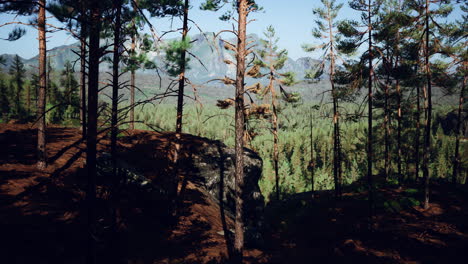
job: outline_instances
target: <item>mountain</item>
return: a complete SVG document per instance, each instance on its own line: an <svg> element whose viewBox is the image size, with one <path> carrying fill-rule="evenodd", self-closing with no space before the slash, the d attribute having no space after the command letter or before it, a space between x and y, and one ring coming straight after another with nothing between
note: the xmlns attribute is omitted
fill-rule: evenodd
<svg viewBox="0 0 468 264"><path fill-rule="evenodd" d="M187 76L193 83L203 83L216 78L222 78L226 76L233 78L235 75L235 64L228 65L223 62L227 60L235 61L234 55L225 49L223 40L217 39L215 40L212 33L192 35L192 45L190 59ZM62 70L66 61L74 62L78 60L78 56L75 52L79 52L79 42L68 45L63 45L49 50L47 55L53 69L57 71ZM311 58L301 58L294 60L289 58L285 64L284 71L290 71L295 72L298 79L300 80L304 79L305 71L317 63L317 61ZM148 55L160 68L164 68L164 50L157 52L152 52ZM38 62L38 55L29 59L21 58L26 67L31 70L36 69ZM15 55L13 54L2 54L6 61L6 65L0 65L4 69L8 69ZM111 68L109 62L103 62L100 67L101 71L107 71ZM254 43L258 43L259 37L253 34L248 37L254 41ZM151 71L144 71L140 70L139 74L152 73ZM75 70L79 70L79 64L75 64Z"/></svg>
<svg viewBox="0 0 468 264"><path fill-rule="evenodd" d="M224 48L224 41L220 39L214 39L214 33L207 33L203 34L198 34L191 37L192 43L190 59L186 75L192 84L201 85L203 89L197 89L204 101L213 101L217 99L229 97L233 93L233 89L214 79L220 79L226 76L234 79L235 75L236 69L234 64L226 64L225 61L228 60L235 62L235 58L232 53ZM282 72L294 72L299 83L290 89L289 91L298 92L302 95L304 100L314 100L327 88L327 81L322 81L318 83L312 84L303 81L306 71L314 67L318 61L309 57L304 57L296 60L288 58ZM75 70L78 75L79 69L78 55L76 53L79 49L79 42L69 45L65 45L54 48L48 51L48 58L54 71L52 78L58 77L66 62L69 61L75 65ZM157 93L163 92L169 84L171 78L161 70L159 72L162 78L161 83L155 70L137 70L137 86L148 96ZM148 57L157 64L160 69L164 69L164 48L157 52L149 52ZM29 73L37 72L38 56L35 56L29 59L21 58ZM14 58L15 54L3 54L5 61L5 65L0 65L0 70L7 72ZM104 60L100 65L100 72L111 72L111 66L109 61ZM260 44L258 36L254 34L248 35L249 41L253 40L252 44ZM107 82L109 77L107 74L101 74L100 78L102 82ZM247 85L260 81L252 78L246 78ZM128 80L130 74L123 74L122 81ZM172 40L168 40L161 44L162 46ZM233 39L227 39L228 42L234 43ZM189 87L188 91L189 95L193 89ZM127 89L122 91L126 96ZM102 40L101 45L108 41Z"/></svg>

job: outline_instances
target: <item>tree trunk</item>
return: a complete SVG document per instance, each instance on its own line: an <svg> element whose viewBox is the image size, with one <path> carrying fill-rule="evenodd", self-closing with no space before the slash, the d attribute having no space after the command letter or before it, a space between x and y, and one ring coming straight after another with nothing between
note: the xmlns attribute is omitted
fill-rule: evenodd
<svg viewBox="0 0 468 264"><path fill-rule="evenodd" d="M100 46L101 11L99 5L96 1L91 1L91 15L89 41L89 62L88 85L88 120L87 143L87 149L86 162L88 177L87 193L86 193L88 209L88 247L87 264L92 264L96 263L95 254L95 241L94 237L95 213L95 209L94 205L96 197L96 157L97 153L96 149L97 139L97 123L98 119L97 112L98 104L99 74Z"/></svg>
<svg viewBox="0 0 468 264"><path fill-rule="evenodd" d="M432 111L431 76L429 60L429 12L429 0L426 0L426 15L425 22L426 26L425 31L425 61L427 88L427 98L426 102L427 108L427 112L425 128L425 137L423 163L424 194L424 202L423 204L425 209L429 209L429 184L430 180L429 169L429 157L431 149L431 141L430 143L431 135L431 125Z"/></svg>
<svg viewBox="0 0 468 264"><path fill-rule="evenodd" d="M402 173L402 159L401 142L402 120L402 111L401 106L402 94L400 84L399 76L398 76L396 81L397 103L397 166L398 176L400 184L404 181L404 177ZM399 47L400 39L400 32L397 32L396 55L397 59L396 60L396 68L400 67L399 66L400 60L400 45ZM398 4L398 10L400 13L401 9L401 1L399 1ZM409 178L409 175L407 175L407 178Z"/></svg>
<svg viewBox="0 0 468 264"><path fill-rule="evenodd" d="M183 116L183 105L185 81L185 69L186 51L182 49L180 56L181 56L179 80L177 104L176 126L174 159L173 174L173 189L171 192L173 196L171 200L174 202L172 215L173 214L174 216L177 212L177 196L178 188L179 156L181 145L181 139ZM184 5L184 14L182 34L182 41L185 41L188 31L188 17L189 1L185 0Z"/></svg>
<svg viewBox="0 0 468 264"><path fill-rule="evenodd" d="M40 169L44 169L47 165L46 140L46 121L45 117L46 97L46 77L47 79L46 70L46 33L45 22L46 24L45 10L46 0L39 0L38 28L39 50L39 88L38 111L38 134L37 155L38 159L37 166Z"/></svg>
<svg viewBox="0 0 468 264"><path fill-rule="evenodd" d="M415 147L414 145L415 153L415 181L417 182L419 178L420 155L420 120L421 116L420 111L421 113L420 104L420 86L418 82L416 89L416 101L417 99L416 106L417 106L416 113L416 118L415 116L416 121L415 142ZM415 72L417 73L417 65L416 68Z"/></svg>
<svg viewBox="0 0 468 264"><path fill-rule="evenodd" d="M130 129L133 130L135 129L135 126L134 121L135 123L134 115L135 95L135 71L134 67L132 67L130 73ZM136 23L134 17L132 20L132 26L134 31L131 38L131 56L135 56L136 42ZM137 11L137 8L133 2L133 9Z"/></svg>
<svg viewBox="0 0 468 264"><path fill-rule="evenodd" d="M335 198L341 198L341 159L340 138L339 121L338 104L338 100L337 96L334 82L335 66L334 41L333 34L333 27L332 23L330 6L331 5L327 4L328 20L329 33L330 45L330 72L329 79L331 84L331 88L333 105L333 122L334 126L333 139L334 144L333 149L334 178L335 190Z"/></svg>
<svg viewBox="0 0 468 264"><path fill-rule="evenodd" d="M313 135L313 122L312 113L312 109L311 107L310 118L310 155L311 160L309 166L310 164L311 176L311 186L312 198L314 198L315 184L315 165L314 154Z"/></svg>
<svg viewBox="0 0 468 264"><path fill-rule="evenodd" d="M402 119L401 98L402 97L400 84L398 78L396 82L397 100L397 168L399 180L400 184L404 181L404 177L402 173L402 158L401 143Z"/></svg>
<svg viewBox="0 0 468 264"><path fill-rule="evenodd" d="M452 183L455 184L457 183L457 178L458 174L461 170L460 144L460 138L462 135L462 114L464 99L464 91L466 86L467 78L466 74L465 74L462 85L460 93L459 104L458 109L457 128L456 133L455 152L453 168ZM463 66L466 73L466 71L467 64L465 61Z"/></svg>
<svg viewBox="0 0 468 264"><path fill-rule="evenodd" d="M385 88L384 92L385 96L384 101L384 142L385 152L384 150L385 161L385 179L388 179L390 172L390 154L389 147L390 149L389 136L389 108L388 104L389 92L389 81L387 78L387 83L385 84Z"/></svg>
<svg viewBox="0 0 468 264"><path fill-rule="evenodd" d="M276 200L279 201L280 199L279 175L279 148L278 143L279 145L278 130L278 116L276 104L276 94L274 90L274 85L273 74L274 70L273 67L270 67L270 82L269 84L272 103L273 113L273 120L272 118L273 124L273 134L274 142L273 140L274 145L273 152L273 156L275 176L276 186Z"/></svg>
<svg viewBox="0 0 468 264"><path fill-rule="evenodd" d="M87 23L85 13L86 15L86 1L82 1L81 19L80 24L81 24L80 41L80 96L81 100L80 113L80 120L82 132L82 138L85 139L87 135L87 119L86 115L87 110L86 103L86 60L87 49L86 45L87 29Z"/></svg>
<svg viewBox="0 0 468 264"><path fill-rule="evenodd" d="M178 98L177 105L176 128L176 133L179 134L182 132L183 110L183 105L185 81L185 69L186 51L182 50L180 55L181 55L180 73L179 77ZM188 31L188 15L189 1L185 0L184 9L183 29L182 36L182 41L185 41Z"/></svg>
<svg viewBox="0 0 468 264"><path fill-rule="evenodd" d="M248 5L247 0L238 0L238 28L237 32L238 36L237 49L236 89L235 104L235 169L236 197L235 201L236 206L235 225L234 258L234 262L242 263L243 256L244 240L243 206L244 173L244 157L243 153L244 143L245 122L244 117L244 87L245 67L246 45L246 36L247 12Z"/></svg>
<svg viewBox="0 0 468 264"><path fill-rule="evenodd" d="M373 209L373 178L372 174L373 162L373 151L372 144L373 140L372 125L372 117L373 97L373 93L372 89L373 83L373 65L372 61L373 57L372 51L373 47L372 40L372 32L371 15L372 1L370 0L368 2L368 34L369 56L368 65L369 69L368 84L368 127L367 150L367 170L368 184L369 206L369 215L371 222L374 214Z"/></svg>
<svg viewBox="0 0 468 264"><path fill-rule="evenodd" d="M119 86L119 68L120 56L119 52L120 44L121 20L121 16L122 0L114 0L115 16L114 32L113 53L112 92L111 122L111 149L112 165L114 180L117 181L116 176L117 176L116 169L117 142L118 126L118 108L119 92L118 94Z"/></svg>
<svg viewBox="0 0 468 264"><path fill-rule="evenodd" d="M28 85L27 88L27 99L26 97L27 105L27 116L29 117L31 113L31 85Z"/></svg>

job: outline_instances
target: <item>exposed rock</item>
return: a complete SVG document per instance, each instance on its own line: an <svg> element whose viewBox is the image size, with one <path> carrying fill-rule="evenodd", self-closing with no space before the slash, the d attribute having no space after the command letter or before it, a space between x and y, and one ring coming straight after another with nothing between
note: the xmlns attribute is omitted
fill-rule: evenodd
<svg viewBox="0 0 468 264"><path fill-rule="evenodd" d="M211 197L210 198L218 202L225 215L235 218L235 183L234 166L235 150L226 146L222 142L183 134L179 156L179 174L201 188L205 189ZM117 162L119 177L127 187L127 191L135 191L146 194L144 199L159 202L169 202L171 186L173 172L171 168L172 164L173 145L174 139L172 134L156 134L148 132L138 132L138 135L133 137L132 144L136 146L127 151ZM263 218L264 200L258 185L262 170L262 159L252 150L244 149L244 191L243 189L245 233L247 243L259 244L263 243L260 233L263 229L264 222ZM98 159L98 168L101 176L112 176L112 166L110 155L106 154ZM145 157L143 161L141 157Z"/></svg>
<svg viewBox="0 0 468 264"><path fill-rule="evenodd" d="M206 141L200 148L198 152L193 152L191 156L185 161L185 165L191 164L193 167L192 172L196 182L201 184L211 195L215 199L222 202L220 205L225 208L227 213L233 217L235 213L235 168L234 164L235 156L235 152L233 148L229 148L219 141ZM264 198L261 193L258 184L262 170L262 159L253 151L248 149L244 149L244 188L243 192L244 208L244 218L246 229L246 236L247 240L252 242L256 241L258 243L261 239L260 232L263 228L263 220Z"/></svg>

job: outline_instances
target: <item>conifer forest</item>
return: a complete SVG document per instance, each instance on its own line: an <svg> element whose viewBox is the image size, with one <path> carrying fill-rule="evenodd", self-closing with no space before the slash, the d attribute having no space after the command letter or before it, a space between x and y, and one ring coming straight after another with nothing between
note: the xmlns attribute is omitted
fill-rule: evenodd
<svg viewBox="0 0 468 264"><path fill-rule="evenodd" d="M260 263L466 263L468 243L468 104L465 99L468 71L468 2L459 0L25 0L0 0L0 252L0 263L89 264Z"/></svg>

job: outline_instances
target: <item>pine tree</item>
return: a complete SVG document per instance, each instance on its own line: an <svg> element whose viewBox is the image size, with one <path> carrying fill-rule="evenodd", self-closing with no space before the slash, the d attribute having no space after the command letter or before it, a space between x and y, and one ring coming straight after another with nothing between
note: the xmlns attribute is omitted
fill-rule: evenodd
<svg viewBox="0 0 468 264"><path fill-rule="evenodd" d="M336 19L343 4L336 4L336 0L321 0L323 7L318 7L313 10L314 15L318 18L315 22L316 26L313 31L313 36L318 39L327 39L324 43L318 46L305 45L304 49L309 52L312 52L318 49L325 51L321 56L321 62L317 70L308 74L308 77L317 80L323 75L326 63L328 63L329 67L328 72L331 89L333 108L333 125L334 129L333 134L333 170L335 189L335 197L337 198L341 197L342 174L342 154L340 140L340 122L338 98L339 97L337 89L335 86L335 74L336 62L341 53L337 46L340 39L336 34L336 30L339 22Z"/></svg>
<svg viewBox="0 0 468 264"><path fill-rule="evenodd" d="M375 49L373 41L374 35L373 29L375 26L375 17L379 9L380 1L366 0L355 0L350 3L351 8L361 12L362 25L355 21L345 21L339 24L339 31L348 38L340 42L339 47L344 53L353 53L359 47L367 42L367 47L366 51L361 57L358 67L354 66L348 66L354 72L363 73L359 76L355 76L355 85L359 87L366 83L367 87L367 94L368 112L367 119L368 123L367 128L367 171L369 202L369 215L371 222L374 215L374 200L373 165L374 154L373 145L373 108L374 66ZM359 27L365 28L363 31L359 31ZM363 80L367 77L367 81Z"/></svg>
<svg viewBox="0 0 468 264"><path fill-rule="evenodd" d="M89 21L89 59L88 82L88 114L87 141L86 139L87 148L86 163L88 180L87 184L86 199L88 207L88 247L86 263L88 264L92 264L96 263L95 249L96 250L94 234L95 216L95 209L94 205L96 198L96 180L97 170L96 165L97 145L97 124L98 114L97 109L98 105L99 75L99 61L101 56L100 47L100 41L102 10L100 3L96 1L91 1L90 5L88 6L90 14Z"/></svg>
<svg viewBox="0 0 468 264"><path fill-rule="evenodd" d="M12 80L10 80L14 83L16 91L15 92L15 104L14 113L17 118L23 117L24 113L22 106L22 102L21 100L25 79L24 81L26 71L24 67L24 63L23 63L18 55L15 55L13 62L9 70L9 74L12 76Z"/></svg>
<svg viewBox="0 0 468 264"><path fill-rule="evenodd" d="M46 139L45 137L46 133L45 115L46 95L46 18L45 14L46 8L46 0L37 0L33 1L5 1L0 4L0 12L15 13L15 14L28 16L37 12L37 25L39 45L39 85L38 108L37 114L38 120L38 133L37 156L38 160L37 165L38 169L43 169L47 166ZM20 38L24 34L24 30L19 29L12 32L11 40L15 40Z"/></svg>
<svg viewBox="0 0 468 264"><path fill-rule="evenodd" d="M269 117L271 112L271 120L273 139L273 160L276 183L276 199L280 200L279 173L279 139L278 135L279 131L279 103L278 98L283 97L285 102L297 102L299 99L297 94L286 93L282 85L289 86L294 84L294 74L291 72L281 72L288 57L285 49L279 50L277 44L279 39L276 35L274 28L270 24L264 33L265 39L260 39L261 47L257 50L258 58L255 62L255 65L247 74L252 77L259 78L268 78L268 85L263 89L259 83L246 87L246 90L258 94L263 100L264 104L259 106L252 104L248 115L266 116Z"/></svg>
<svg viewBox="0 0 468 264"><path fill-rule="evenodd" d="M425 209L429 208L430 174L429 168L430 164L431 142L432 106L432 84L431 63L430 58L435 52L439 52L440 49L439 44L440 40L435 41L434 37L434 33L441 28L440 24L436 22L438 17L446 17L451 13L452 9L451 5L445 3L450 1L440 0L432 1L426 0L424 2L420 1L413 1L409 2L411 8L415 11L416 15L413 19L415 22L417 27L423 28L423 35L418 37L418 41L421 45L424 57L424 61L422 62L426 85L425 95L426 95L425 106L426 110L425 115L424 145L423 146L423 162L422 166L424 185L424 193L423 206ZM432 8L430 3L439 3L438 8Z"/></svg>
<svg viewBox="0 0 468 264"><path fill-rule="evenodd" d="M237 36L237 44L233 44L225 41L227 48L236 53L236 79L233 83L229 80L228 84L235 84L236 89L234 102L235 112L235 176L236 194L235 203L236 207L235 220L235 233L234 250L232 258L233 263L242 263L244 244L243 198L244 180L244 146L245 124L244 83L246 72L246 57L253 51L248 49L246 31L248 14L253 11L258 10L258 7L253 0L238 0L232 2L236 8L238 16L236 20L237 26L237 30L230 31ZM207 0L202 4L201 8L207 10L219 10L224 2L228 2L223 0ZM229 11L221 17L227 20L233 16L233 12Z"/></svg>

